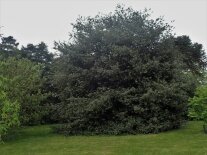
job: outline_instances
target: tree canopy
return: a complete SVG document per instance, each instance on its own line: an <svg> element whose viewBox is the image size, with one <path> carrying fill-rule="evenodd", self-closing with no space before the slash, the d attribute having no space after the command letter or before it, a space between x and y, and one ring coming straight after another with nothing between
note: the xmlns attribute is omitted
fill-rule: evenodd
<svg viewBox="0 0 207 155"><path fill-rule="evenodd" d="M57 58L49 51L47 45L43 42L36 44L28 44L19 48L19 44L13 36L4 37L0 34L0 136L4 134L9 129L20 123L24 125L32 125L44 122L61 124L55 129L59 132L71 135L82 134L121 134L128 133L132 134L141 133L156 133L172 129L179 128L188 117L206 117L206 111L195 111L199 102L200 108L206 105L202 104L205 99L205 94L206 88L198 89L196 93L197 97L193 97L197 86L202 82L207 63L205 53L201 44L192 42L190 38L186 35L178 36L173 35L173 27L169 24L161 17L152 20L149 10L138 11L118 5L114 12L105 15L99 14L94 17L79 17L73 25L73 32L71 33L69 42L63 42L55 43L55 48L60 54ZM192 98L190 102L190 111L188 115L188 104L189 98Z"/></svg>
<svg viewBox="0 0 207 155"><path fill-rule="evenodd" d="M59 103L55 105L60 120L67 124L60 126L57 131L68 134L110 134L133 133L147 133L163 131L179 127L185 119L187 115L187 104L188 98L194 91L196 84L192 74L189 74L186 66L193 69L197 65L197 71L201 72L204 63L201 47L197 44L191 44L190 40L185 41L185 37L176 37L171 34L172 26L164 22L163 18L151 19L148 10L140 11L136 11L131 8L125 8L118 5L114 13L106 15L98 15L94 17L80 17L73 26L73 34L71 34L72 39L70 43L58 43L56 47L62 55L53 63L52 83L56 90L55 95L59 99ZM201 52L195 61L191 58L195 55L188 56L192 64L184 60L187 50L181 47L186 47L194 52ZM183 40L184 44L178 44L178 39Z"/></svg>

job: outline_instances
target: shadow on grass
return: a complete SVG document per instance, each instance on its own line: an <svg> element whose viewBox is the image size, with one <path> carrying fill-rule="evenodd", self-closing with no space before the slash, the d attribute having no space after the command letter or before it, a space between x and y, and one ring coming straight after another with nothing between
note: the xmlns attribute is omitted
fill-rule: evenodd
<svg viewBox="0 0 207 155"><path fill-rule="evenodd" d="M35 138L43 137L41 138L54 136L58 135L52 130L52 128L57 125L41 125L37 126L25 126L15 129L11 130L7 136L3 138L5 143L10 142L22 140L26 139Z"/></svg>
<svg viewBox="0 0 207 155"><path fill-rule="evenodd" d="M31 126L27 126L23 127L10 131L10 132L6 138L4 140L5 143L11 143L9 142L19 141L27 139L42 138L57 136L57 135L65 137L64 136L63 134L58 134L54 132L54 128L59 125L57 124L53 124L55 125L47 125ZM183 125L181 128L163 132L159 133L158 135L164 136L167 135L175 135L179 136L180 135L185 136L194 135L204 135L204 134L203 127L202 129L203 122L195 122L191 121L184 124ZM116 135L118 136L110 135L86 135L81 137L84 137L98 136L101 137L116 137L131 136L127 134L125 136L125 134L123 135ZM137 135L144 135L146 134L134 134ZM146 135L151 135L152 134L148 134ZM205 134L206 137L207 135L207 134ZM79 136L81 135L76 135ZM130 135L133 136L135 135ZM71 136L66 136L69 137Z"/></svg>

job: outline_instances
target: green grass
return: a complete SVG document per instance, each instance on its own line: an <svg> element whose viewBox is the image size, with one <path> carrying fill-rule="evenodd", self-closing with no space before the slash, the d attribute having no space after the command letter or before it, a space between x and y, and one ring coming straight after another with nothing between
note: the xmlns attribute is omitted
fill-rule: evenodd
<svg viewBox="0 0 207 155"><path fill-rule="evenodd" d="M49 126L44 126L26 127L19 130L17 135L8 141L7 140L4 144L0 144L0 155L161 155L207 155L207 134L204 134L202 130L202 122L190 122L181 129L162 133L158 134L138 135L118 136L72 136L66 137L52 133L52 131Z"/></svg>

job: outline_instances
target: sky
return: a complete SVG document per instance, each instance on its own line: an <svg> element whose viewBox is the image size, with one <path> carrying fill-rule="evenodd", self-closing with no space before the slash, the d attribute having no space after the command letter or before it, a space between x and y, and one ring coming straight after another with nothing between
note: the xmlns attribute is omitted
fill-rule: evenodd
<svg viewBox="0 0 207 155"><path fill-rule="evenodd" d="M0 34L6 36L13 35L21 45L25 45L29 43L33 43L36 44L43 41L48 45L51 51L55 41L67 41L69 38L69 32L72 32L72 28L71 23L74 23L79 16L94 16L100 12L101 13L106 14L113 11L117 4L123 4L128 7L129 6L136 10L144 10L144 8L151 8L153 12L152 15L152 19L160 16L164 16L165 21L169 23L173 20L175 21L171 23L175 28L173 32L177 35L189 35L193 42L197 42L203 44L205 50L207 51L207 0L0 0Z"/></svg>

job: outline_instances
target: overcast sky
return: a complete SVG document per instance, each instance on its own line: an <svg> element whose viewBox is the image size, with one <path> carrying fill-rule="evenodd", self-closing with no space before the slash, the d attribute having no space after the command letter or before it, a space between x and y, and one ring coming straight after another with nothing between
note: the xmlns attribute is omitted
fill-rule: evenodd
<svg viewBox="0 0 207 155"><path fill-rule="evenodd" d="M103 13L107 13L113 11L118 3L123 4L127 6L131 6L134 10L142 10L145 8L151 8L153 12L153 18L164 16L166 21L169 22L175 20L172 25L175 27L174 32L178 35L189 35L191 39L195 42L202 43L207 51L207 0L0 0L0 26L4 26L0 29L0 33L2 33L6 36L11 35L15 37L19 43L25 45L28 43L33 43L35 44L43 41L48 44L49 48L52 49L54 40L59 41L68 40L68 33L72 31L72 27L69 23L74 23L78 16L78 15L85 16L94 16L99 12Z"/></svg>

